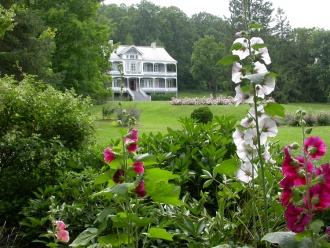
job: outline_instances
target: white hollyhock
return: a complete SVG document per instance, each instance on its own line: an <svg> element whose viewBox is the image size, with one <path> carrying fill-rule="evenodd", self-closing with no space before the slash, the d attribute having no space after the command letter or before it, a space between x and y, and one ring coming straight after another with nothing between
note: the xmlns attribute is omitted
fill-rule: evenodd
<svg viewBox="0 0 330 248"><path fill-rule="evenodd" d="M256 168L253 168L253 166L251 162L244 162L236 173L236 177L240 180L246 183L250 182L252 179L252 172L254 169L253 178L257 178L258 176Z"/></svg>
<svg viewBox="0 0 330 248"><path fill-rule="evenodd" d="M260 55L265 64L267 64L267 65L271 63L271 60L269 55L268 50L265 46L264 48L260 48L256 50L253 51L255 51L255 55ZM250 41L252 47L256 44L264 44L264 42L261 38L257 37L252 37Z"/></svg>
<svg viewBox="0 0 330 248"><path fill-rule="evenodd" d="M233 55L235 55L239 56L240 60L242 60L246 58L246 57L250 55L248 47L247 39L245 38L239 38L234 41L234 45L236 43L241 43L242 45L242 47L238 50L234 50L232 51Z"/></svg>
<svg viewBox="0 0 330 248"><path fill-rule="evenodd" d="M268 117L269 118L265 118L259 121L259 129L262 134L265 134L270 137L275 137L277 135L278 131L278 129L275 121Z"/></svg>

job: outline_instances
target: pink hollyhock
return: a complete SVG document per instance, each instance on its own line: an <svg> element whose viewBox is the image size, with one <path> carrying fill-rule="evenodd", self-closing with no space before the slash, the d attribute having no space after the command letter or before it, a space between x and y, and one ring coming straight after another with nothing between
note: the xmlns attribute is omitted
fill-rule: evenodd
<svg viewBox="0 0 330 248"><path fill-rule="evenodd" d="M134 129L132 129L127 136L128 138L136 142L138 141L138 130Z"/></svg>
<svg viewBox="0 0 330 248"><path fill-rule="evenodd" d="M323 183L322 184L328 188L330 192L330 167L329 163L327 163L320 166L320 167L316 169L316 175L322 177L323 181Z"/></svg>
<svg viewBox="0 0 330 248"><path fill-rule="evenodd" d="M294 184L294 180L290 176L286 176L279 184L283 189L282 194L280 198L280 202L281 201L283 206L286 206L288 204L292 197L292 188Z"/></svg>
<svg viewBox="0 0 330 248"><path fill-rule="evenodd" d="M124 182L124 174L125 176L124 170L120 169L118 169L114 175L113 177L113 181L118 184L119 182L120 184Z"/></svg>
<svg viewBox="0 0 330 248"><path fill-rule="evenodd" d="M65 230L59 230L61 231L57 232L56 236L59 241L65 243L69 242L69 232Z"/></svg>
<svg viewBox="0 0 330 248"><path fill-rule="evenodd" d="M64 230L66 227L65 223L62 221L57 221L55 222L57 230L60 231Z"/></svg>
<svg viewBox="0 0 330 248"><path fill-rule="evenodd" d="M304 142L304 149L306 154L313 159L318 159L324 156L324 155L326 151L326 146L324 142L321 138L316 136L311 136L313 137L306 138Z"/></svg>
<svg viewBox="0 0 330 248"><path fill-rule="evenodd" d="M105 149L104 152L104 160L109 163L115 159L115 154L112 150L114 149L110 147L109 147Z"/></svg>
<svg viewBox="0 0 330 248"><path fill-rule="evenodd" d="M143 162L134 162L132 166L135 172L139 174L143 174L144 173L144 169Z"/></svg>
<svg viewBox="0 0 330 248"><path fill-rule="evenodd" d="M312 209L320 211L327 209L330 205L330 193L327 187L326 187L321 184L319 184L312 186L310 189L310 193L311 203ZM304 198L304 203L305 201L306 206L308 206L307 194Z"/></svg>
<svg viewBox="0 0 330 248"><path fill-rule="evenodd" d="M136 142L136 141L133 140L128 138L125 138L125 142L126 148L128 152L136 152L138 148L138 146Z"/></svg>
<svg viewBox="0 0 330 248"><path fill-rule="evenodd" d="M296 233L300 233L304 231L305 227L310 223L311 219L311 217L304 211L305 209L301 207L295 207L293 203L291 201L287 206L287 208L284 214L285 217L287 221L287 228L292 231Z"/></svg>
<svg viewBox="0 0 330 248"><path fill-rule="evenodd" d="M305 164L304 166L305 161L304 158L299 157L294 159L294 161L291 157L291 156L288 151L288 148L284 148L285 156L284 163L283 161L282 168L282 173L287 176L291 176L293 178L294 182L294 186L306 185L305 170ZM311 179L311 174L313 170L313 165L310 161L306 161L307 166L307 170L309 174L309 178Z"/></svg>
<svg viewBox="0 0 330 248"><path fill-rule="evenodd" d="M145 186L143 181L140 181L140 182L136 188L135 187L135 191L138 196L142 198L146 196Z"/></svg>

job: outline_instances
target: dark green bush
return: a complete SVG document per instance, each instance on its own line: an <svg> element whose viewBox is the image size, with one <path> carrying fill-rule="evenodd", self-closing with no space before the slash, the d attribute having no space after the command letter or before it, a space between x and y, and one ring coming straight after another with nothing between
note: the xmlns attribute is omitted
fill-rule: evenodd
<svg viewBox="0 0 330 248"><path fill-rule="evenodd" d="M51 87L35 81L31 78L25 78L22 82L16 83L9 77L0 79L0 186L0 223L17 221L18 213L27 200L38 187L54 184L56 180L56 170L67 170L69 162L76 151L83 149L88 145L94 131L94 122L89 113L90 100L79 97L72 91L60 92Z"/></svg>
<svg viewBox="0 0 330 248"><path fill-rule="evenodd" d="M213 117L213 113L211 111L208 107L199 107L192 112L190 117L197 120L197 122L202 123L207 123L211 121L212 121Z"/></svg>
<svg viewBox="0 0 330 248"><path fill-rule="evenodd" d="M154 93L156 94L151 94L151 100L154 101L169 101L174 97L176 97L176 94L170 93L166 94L160 93Z"/></svg>

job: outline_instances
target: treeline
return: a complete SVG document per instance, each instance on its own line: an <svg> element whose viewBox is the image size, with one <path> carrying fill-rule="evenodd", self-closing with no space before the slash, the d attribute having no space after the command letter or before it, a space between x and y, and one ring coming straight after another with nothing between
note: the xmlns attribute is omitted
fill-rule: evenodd
<svg viewBox="0 0 330 248"><path fill-rule="evenodd" d="M230 0L230 17L219 17L208 13L202 12L189 17L177 7L160 7L149 1L143 0L138 4L129 6L112 4L106 5L100 0L83 1L79 0L40 0L36 1L24 0L2 0L1 5L7 9L15 5L14 29L6 32L0 42L0 75L10 74L21 80L27 74L37 75L39 79L61 90L74 88L79 95L89 95L99 103L110 97L109 83L111 79L107 72L111 68L108 59L113 47L107 42L112 39L115 44L136 45L150 45L152 41L165 48L178 63L178 84L180 90L185 89L199 90L210 89L210 93L216 90L234 95L234 85L231 81L231 68L220 68L219 76L209 79L197 71L204 63L198 62L198 56L208 61L214 53L215 46L221 47L219 54L224 56L228 54L236 33L244 29L240 17L242 8L240 0ZM330 31L317 28L310 29L304 28L292 29L283 9L274 10L271 1L251 0L252 18L265 28L254 35L262 38L268 46L272 62L270 70L278 74L276 89L272 96L278 102L330 102L330 81L329 72L330 50ZM200 46L211 40L213 44L202 50ZM204 68L201 72L208 73Z"/></svg>

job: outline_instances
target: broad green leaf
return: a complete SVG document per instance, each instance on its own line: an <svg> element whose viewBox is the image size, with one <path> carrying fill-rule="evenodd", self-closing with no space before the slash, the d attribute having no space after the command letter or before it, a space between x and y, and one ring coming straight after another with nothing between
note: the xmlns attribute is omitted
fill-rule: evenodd
<svg viewBox="0 0 330 248"><path fill-rule="evenodd" d="M121 183L123 184L118 184L114 186L109 187L103 190L92 195L93 197L98 196L106 195L110 194L114 194L116 193L121 195L125 195L128 190L129 189L134 187L134 183Z"/></svg>
<svg viewBox="0 0 330 248"><path fill-rule="evenodd" d="M242 47L243 46L242 43L238 42L236 43L235 43L231 46L230 51L236 50L240 50Z"/></svg>
<svg viewBox="0 0 330 248"><path fill-rule="evenodd" d="M180 192L181 188L178 186L164 182L155 183L152 181L145 181L145 186L147 195L151 197L156 202L173 205L176 206L181 206L185 204L180 200L179 201Z"/></svg>
<svg viewBox="0 0 330 248"><path fill-rule="evenodd" d="M277 116L275 115L282 117L284 117L285 116L284 111L284 107L281 105L277 103L269 102L271 103L267 103L265 107L264 106L265 113L270 115L273 116Z"/></svg>
<svg viewBox="0 0 330 248"><path fill-rule="evenodd" d="M214 179L210 179L204 182L206 183L203 184L203 188L206 188L212 184L213 180Z"/></svg>
<svg viewBox="0 0 330 248"><path fill-rule="evenodd" d="M223 58L216 63L217 66L222 65L226 66L231 65L235 62L240 60L239 57L240 56L234 55L230 55L228 56L227 56Z"/></svg>
<svg viewBox="0 0 330 248"><path fill-rule="evenodd" d="M255 23L252 23L250 26L250 28L258 29L263 28L263 26L259 24Z"/></svg>
<svg viewBox="0 0 330 248"><path fill-rule="evenodd" d="M175 175L171 172L166 170L163 170L159 168L154 168L146 170L145 174L146 180L152 181L156 183L161 181L168 182L168 180L173 179L179 178L179 175Z"/></svg>
<svg viewBox="0 0 330 248"><path fill-rule="evenodd" d="M321 229L324 225L324 222L322 220L318 219L314 220L310 225L310 226L314 233L319 233Z"/></svg>
<svg viewBox="0 0 330 248"><path fill-rule="evenodd" d="M267 44L261 43L263 44L255 44L251 47L253 47L253 49L258 50L258 49L267 47Z"/></svg>
<svg viewBox="0 0 330 248"><path fill-rule="evenodd" d="M111 179L111 171L110 170L103 173L96 178L94 182L94 184L101 184L107 182Z"/></svg>
<svg viewBox="0 0 330 248"><path fill-rule="evenodd" d="M117 234L113 234L105 236L100 237L98 238L98 242L101 244L110 244L117 247L123 244L127 244L128 242L128 235L122 233L118 235Z"/></svg>
<svg viewBox="0 0 330 248"><path fill-rule="evenodd" d="M141 161L146 163L147 161L149 165L151 162L154 163L156 162L156 157L153 155L147 153L145 154L140 154L133 156L132 160L135 161Z"/></svg>
<svg viewBox="0 0 330 248"><path fill-rule="evenodd" d="M296 233L290 232L275 232L273 233L269 233L264 236L261 240L263 240L267 241L271 243L280 244L278 245L282 248L289 248L287 247L294 248L307 248L311 247L311 240L307 239L303 239L302 241L298 242L295 237Z"/></svg>
<svg viewBox="0 0 330 248"><path fill-rule="evenodd" d="M74 247L77 246L82 246L87 245L90 241L92 239L96 237L97 235L98 229L96 228L88 228L80 234L79 233L78 237L69 245Z"/></svg>
<svg viewBox="0 0 330 248"><path fill-rule="evenodd" d="M140 227L150 225L148 224L154 223L156 219L155 218L139 217L135 214L128 214L128 218L134 223L138 226Z"/></svg>
<svg viewBox="0 0 330 248"><path fill-rule="evenodd" d="M213 171L219 174L232 175L238 170L239 166L239 165L235 159L229 159L227 160L226 160L221 163L214 168Z"/></svg>
<svg viewBox="0 0 330 248"><path fill-rule="evenodd" d="M98 215L96 221L101 222L103 222L106 218L107 220L108 216L117 212L117 209L115 208L105 208L107 209L103 209Z"/></svg>
<svg viewBox="0 0 330 248"><path fill-rule="evenodd" d="M173 241L173 238L172 240L173 235L169 233L164 229L160 228L150 228L148 231L147 236L150 238L162 239L164 240Z"/></svg>
<svg viewBox="0 0 330 248"><path fill-rule="evenodd" d="M242 78L244 78L248 79L255 84L261 84L264 80L264 78L266 74L265 73L261 73L259 74L255 74L247 75Z"/></svg>

